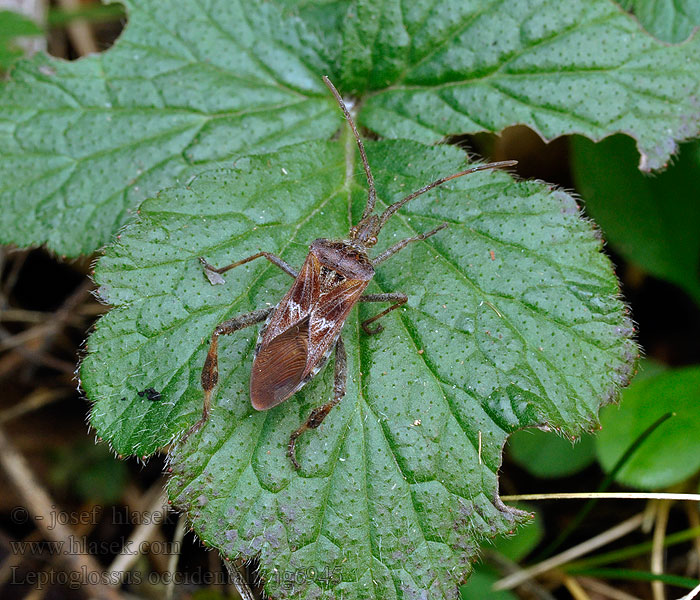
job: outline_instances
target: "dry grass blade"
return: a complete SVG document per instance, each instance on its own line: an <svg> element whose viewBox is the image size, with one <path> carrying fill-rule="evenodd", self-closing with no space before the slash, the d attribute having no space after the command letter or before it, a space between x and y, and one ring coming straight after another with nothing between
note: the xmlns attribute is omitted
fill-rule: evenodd
<svg viewBox="0 0 700 600"><path fill-rule="evenodd" d="M72 388L67 387L54 389L40 388L36 390L27 396L19 403L7 409L0 412L0 425L28 413L36 410L59 399L69 396L74 392Z"/></svg>
<svg viewBox="0 0 700 600"><path fill-rule="evenodd" d="M527 580L564 564L624 536L638 528L641 524L644 516L640 513L604 532L559 554L530 567L503 578L494 585L494 590L501 590L512 589Z"/></svg>
<svg viewBox="0 0 700 600"><path fill-rule="evenodd" d="M35 477L25 460L1 428L0 431L0 462L25 503L37 526L47 538L67 547L72 547L78 540L73 531L52 517L58 510L56 504ZM95 597L110 600L115 600L119 597L117 593L101 583L90 585L90 581L102 582L102 570L97 562L85 551L75 553L66 553L64 557L66 564L81 580L85 579L85 584L91 586L91 590Z"/></svg>
<svg viewBox="0 0 700 600"><path fill-rule="evenodd" d="M660 575L664 573L664 541L668 523L669 513L672 503L670 500L660 500L657 505L655 524L651 557L651 572ZM663 581L659 580L651 581L652 592L654 600L665 600L665 590Z"/></svg>
<svg viewBox="0 0 700 600"><path fill-rule="evenodd" d="M591 600L590 596L586 592L580 584L577 579L573 577L568 575L563 575L562 580L564 585L571 594L574 600Z"/></svg>
<svg viewBox="0 0 700 600"><path fill-rule="evenodd" d="M144 543L151 540L160 526L168 512L169 508L166 495L162 491L162 483L160 479L149 491L149 496L157 495L150 504L145 515L149 516L137 527L124 545L122 551L113 561L107 570L111 582L120 582L124 576L138 559L144 547Z"/></svg>
<svg viewBox="0 0 700 600"><path fill-rule="evenodd" d="M679 600L692 600L699 596L700 596L700 585L696 587L690 592L686 595L678 599Z"/></svg>
<svg viewBox="0 0 700 600"><path fill-rule="evenodd" d="M88 21L84 19L76 19L66 26L72 44L78 54L82 56L98 52L99 50L93 31ZM79 10L82 6L81 0L58 0L58 4L67 11L72 11Z"/></svg>
<svg viewBox="0 0 700 600"><path fill-rule="evenodd" d="M682 493L638 492L587 492L585 493L564 493L542 494L525 494L501 496L502 500L507 502L522 501L545 500L582 499L596 498L605 499L634 499L657 500L676 500L700 502L700 494Z"/></svg>
<svg viewBox="0 0 700 600"><path fill-rule="evenodd" d="M582 586L599 596L613 600L641 600L640 598L614 588L599 580L587 577L579 577L578 580Z"/></svg>
<svg viewBox="0 0 700 600"><path fill-rule="evenodd" d="M166 590L166 600L172 600L174 593L176 580L175 575L177 571L177 565L180 554L180 551L171 553L168 563L168 568L169 578ZM186 518L184 514L181 514L178 520L173 538L173 549L181 549L184 537L186 522Z"/></svg>

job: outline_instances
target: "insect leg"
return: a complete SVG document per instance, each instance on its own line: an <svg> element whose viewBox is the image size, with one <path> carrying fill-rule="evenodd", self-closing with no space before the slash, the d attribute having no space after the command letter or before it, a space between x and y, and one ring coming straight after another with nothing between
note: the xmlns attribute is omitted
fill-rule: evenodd
<svg viewBox="0 0 700 600"><path fill-rule="evenodd" d="M220 275L236 267L244 264L261 257L264 257L272 263L294 278L299 274L293 267L275 255L264 251L255 254L246 258L223 267L217 268L209 264L203 257L198 257L203 266L205 274L213 286L225 282Z"/></svg>
<svg viewBox="0 0 700 600"><path fill-rule="evenodd" d="M424 240L440 231L448 226L447 223L444 223L433 230L410 238L405 239L397 243L386 250L374 259L372 260L372 264L375 266L381 263L402 249L410 243Z"/></svg>
<svg viewBox="0 0 700 600"><path fill-rule="evenodd" d="M275 307L253 311L236 317L219 324L214 330L208 352L201 375L201 381L204 392L204 397L202 417L192 426L181 440L182 442L193 433L199 430L208 419L211 405L211 394L218 381L218 336L227 335L265 320Z"/></svg>
<svg viewBox="0 0 700 600"><path fill-rule="evenodd" d="M396 303L374 316L362 322L361 325L364 331L369 335L373 335L379 333L383 330L383 326L379 324L374 328L368 328L369 324L375 321L404 304L408 301L408 297L403 292L392 292L394 293L367 294L360 297L358 301L365 302L394 302Z"/></svg>
<svg viewBox="0 0 700 600"><path fill-rule="evenodd" d="M334 396L332 400L320 406L313 409L305 422L295 431L291 434L288 446L288 455L295 468L299 471L300 465L296 459L295 448L296 441L307 429L314 429L318 427L329 413L333 407L337 405L344 396L346 392L347 368L347 359L342 337L339 337L335 347L334 390Z"/></svg>

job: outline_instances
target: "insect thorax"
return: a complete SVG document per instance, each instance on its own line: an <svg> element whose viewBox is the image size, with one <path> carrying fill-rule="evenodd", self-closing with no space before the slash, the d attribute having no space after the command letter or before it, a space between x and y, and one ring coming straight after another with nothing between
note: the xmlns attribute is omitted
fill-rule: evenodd
<svg viewBox="0 0 700 600"><path fill-rule="evenodd" d="M322 264L320 271L320 288L321 294L325 294L332 289L346 280L346 277L340 273Z"/></svg>
<svg viewBox="0 0 700 600"><path fill-rule="evenodd" d="M321 284L324 291L331 289L347 279L369 281L374 276L374 269L364 248L350 241L345 241L318 239L311 244L310 252L316 256L321 265Z"/></svg>

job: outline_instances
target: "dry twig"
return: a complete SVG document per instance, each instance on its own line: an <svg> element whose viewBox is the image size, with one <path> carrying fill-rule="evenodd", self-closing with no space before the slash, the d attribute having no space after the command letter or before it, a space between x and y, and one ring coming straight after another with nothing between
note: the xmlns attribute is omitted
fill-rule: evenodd
<svg viewBox="0 0 700 600"><path fill-rule="evenodd" d="M530 567L503 578L494 585L495 590L511 589L519 585L524 581L551 570L624 536L638 528L641 524L644 516L640 513L604 532L559 554Z"/></svg>
<svg viewBox="0 0 700 600"><path fill-rule="evenodd" d="M23 457L17 450L11 441L0 427L0 462L25 503L37 526L47 538L56 542L63 548L72 548L81 543L69 527L52 517L60 510L44 488L39 483ZM61 555L66 565L88 585L95 596L109 600L117 600L119 597L117 593L103 584L103 573L98 563L87 553L80 551L76 553L68 553ZM90 581L100 582L94 584Z"/></svg>
<svg viewBox="0 0 700 600"><path fill-rule="evenodd" d="M99 50L93 31L88 21L84 19L76 19L67 25L68 34L72 44L78 54L82 56L98 52ZM79 0L58 0L58 4L64 9L68 11L74 11L81 8L81 4Z"/></svg>
<svg viewBox="0 0 700 600"><path fill-rule="evenodd" d="M167 498L162 490L163 485L160 480L149 490L148 497L153 498L148 506L147 512L143 513L145 518L142 523L137 526L124 546L121 553L115 558L108 569L109 581L116 583L120 582L139 557L147 542L153 539L154 535L161 525L167 514L169 509Z"/></svg>

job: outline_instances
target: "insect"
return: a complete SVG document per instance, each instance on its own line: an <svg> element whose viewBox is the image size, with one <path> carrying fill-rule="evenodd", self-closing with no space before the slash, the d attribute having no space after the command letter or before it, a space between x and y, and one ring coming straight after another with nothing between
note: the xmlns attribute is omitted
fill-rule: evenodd
<svg viewBox="0 0 700 600"><path fill-rule="evenodd" d="M161 398L161 394L154 389L155 388L150 387L138 392L137 391L138 396L142 397L146 396L149 401L159 401Z"/></svg>
<svg viewBox="0 0 700 600"><path fill-rule="evenodd" d="M333 398L324 404L313 409L306 421L291 433L287 453L296 470L300 468L295 449L297 439L307 430L317 428L345 395L347 374L346 357L341 331L351 309L358 302L390 302L390 306L360 324L367 335L375 335L383 330L382 324L370 325L407 302L408 298L403 292L363 294L374 275L376 267L411 243L427 239L448 226L445 222L432 230L400 241L371 259L367 250L376 244L378 234L392 215L412 199L450 180L478 171L516 165L516 161L504 161L478 165L432 182L389 206L380 214L375 214L376 192L374 180L358 130L341 96L328 78L324 76L323 81L334 96L354 134L368 184L368 198L360 221L351 228L346 240L315 239L310 246L309 252L299 272L276 255L263 251L218 269L200 257L206 275L212 284L223 283L222 273L263 256L295 279L291 287L276 307L258 310L235 317L220 324L215 328L201 375L204 398L202 418L187 432L186 436L199 429L209 416L212 392L218 381L218 340L221 335L227 335L266 320L258 336L250 379L250 397L253 408L261 411L270 409L288 399L318 373L335 349L334 389Z"/></svg>

